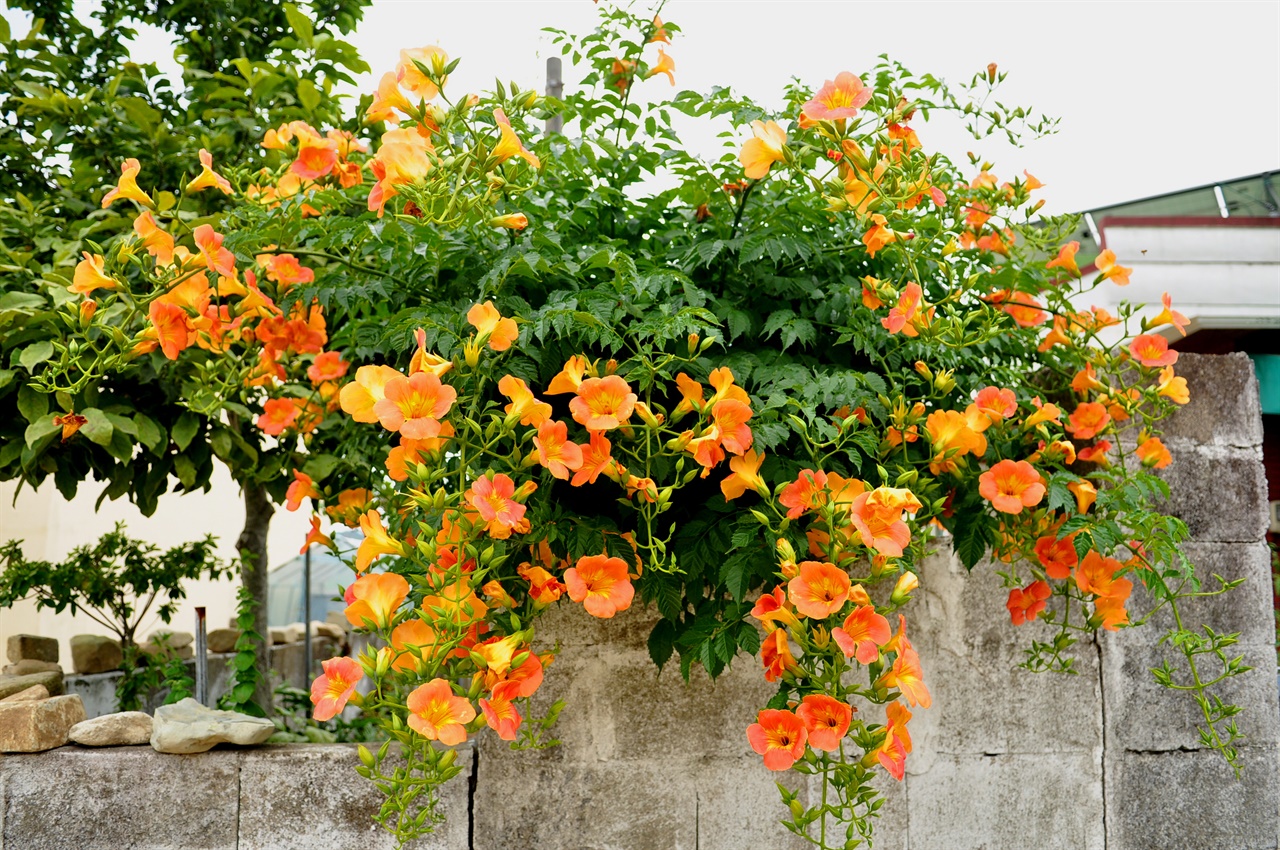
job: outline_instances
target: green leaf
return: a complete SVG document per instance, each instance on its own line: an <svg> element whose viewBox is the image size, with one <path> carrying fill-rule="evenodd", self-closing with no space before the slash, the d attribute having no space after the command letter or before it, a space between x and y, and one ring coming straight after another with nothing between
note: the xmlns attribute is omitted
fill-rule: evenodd
<svg viewBox="0 0 1280 850"><path fill-rule="evenodd" d="M2 389L12 382L12 381L16 375L15 371L7 369L0 369L0 389Z"/></svg>
<svg viewBox="0 0 1280 850"><path fill-rule="evenodd" d="M141 413L137 413L134 417L134 424L138 438L147 449L158 450L164 443L164 433L153 419Z"/></svg>
<svg viewBox="0 0 1280 850"><path fill-rule="evenodd" d="M11 37L11 32L9 22L2 16L0 16L0 42L8 42Z"/></svg>
<svg viewBox="0 0 1280 850"><path fill-rule="evenodd" d="M114 427L105 413L99 409L90 407L80 411L80 415L84 416L87 421L81 428L81 432L90 440L99 445L106 446L110 445L114 432Z"/></svg>
<svg viewBox="0 0 1280 850"><path fill-rule="evenodd" d="M173 465L174 471L182 485L188 489L194 486L197 474L194 464L186 455L178 455L174 458Z"/></svg>
<svg viewBox="0 0 1280 850"><path fill-rule="evenodd" d="M284 3L283 7L286 17L293 31L300 41L310 49L314 44L314 31L312 23L308 16L298 9L297 5L290 3Z"/></svg>
<svg viewBox="0 0 1280 850"><path fill-rule="evenodd" d="M338 463L338 458L327 453L310 457L303 468L304 473L311 477L316 482L321 482L335 469Z"/></svg>
<svg viewBox="0 0 1280 850"><path fill-rule="evenodd" d="M28 425L24 434L24 438L26 446L34 448L39 441L60 431L62 427L54 423L54 417L47 417Z"/></svg>
<svg viewBox="0 0 1280 850"><path fill-rule="evenodd" d="M304 78L298 82L297 89L297 96L303 107L309 111L315 110L319 105L321 101L321 96L314 83L310 80Z"/></svg>
<svg viewBox="0 0 1280 850"><path fill-rule="evenodd" d="M232 438L230 432L223 428L216 428L212 430L210 441L210 445L215 455L220 459L225 461L230 458L232 451Z"/></svg>
<svg viewBox="0 0 1280 850"><path fill-rule="evenodd" d="M25 347L18 357L18 362L29 372L33 371L35 366L50 359L54 353L53 343L45 339Z"/></svg>
<svg viewBox="0 0 1280 850"><path fill-rule="evenodd" d="M991 518L984 513L978 513L957 519L954 535L954 550L969 571L982 560L994 540L994 531Z"/></svg>
<svg viewBox="0 0 1280 850"><path fill-rule="evenodd" d="M182 414L174 425L171 433L173 441L180 451L185 451L191 443L200 428L200 421L198 416L192 412L187 411Z"/></svg>
<svg viewBox="0 0 1280 850"><path fill-rule="evenodd" d="M670 659L673 653L675 634L675 626L671 621L664 618L656 623L648 638L648 649L650 657L660 670Z"/></svg>

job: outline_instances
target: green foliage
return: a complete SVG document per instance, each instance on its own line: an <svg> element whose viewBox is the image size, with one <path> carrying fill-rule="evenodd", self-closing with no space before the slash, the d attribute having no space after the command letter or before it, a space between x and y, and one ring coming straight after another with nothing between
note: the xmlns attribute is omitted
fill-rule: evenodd
<svg viewBox="0 0 1280 850"><path fill-rule="evenodd" d="M266 715L265 709L254 700L254 695L259 683L265 674L256 665L256 647L263 642L263 636L255 630L255 615L260 604L249 589L243 586L237 590L237 606L235 624L240 633L234 647L235 653L230 660L231 674L228 690L218 700L218 708L235 711L261 717Z"/></svg>
<svg viewBox="0 0 1280 850"><path fill-rule="evenodd" d="M279 702L279 711L273 719L279 730L270 739L272 743L382 743L385 737L376 718L364 714L348 721L340 714L328 721L318 722L311 716L313 708L308 691L283 685L274 690Z"/></svg>

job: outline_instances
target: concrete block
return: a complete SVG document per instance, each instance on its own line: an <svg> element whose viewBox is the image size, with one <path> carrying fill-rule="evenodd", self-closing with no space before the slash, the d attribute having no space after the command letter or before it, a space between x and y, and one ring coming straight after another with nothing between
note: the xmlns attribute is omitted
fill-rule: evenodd
<svg viewBox="0 0 1280 850"><path fill-rule="evenodd" d="M238 850L310 850L317 847L357 847L375 850L395 848L393 836L371 820L385 799L372 783L354 773L359 763L354 745L324 745L269 746L243 753L240 766ZM463 850L467 847L469 769L443 786L441 811L447 818L433 834L411 844L417 850ZM460 763L470 764L471 750L463 749L459 754Z"/></svg>
<svg viewBox="0 0 1280 850"><path fill-rule="evenodd" d="M803 775L789 771L775 772L765 769L759 756L752 753L751 758L717 758L701 761L693 768L698 850L740 850L745 847L766 850L796 850L812 846L782 826L781 821L789 816L775 782L780 782L792 790L805 785ZM806 793L800 800L809 799Z"/></svg>
<svg viewBox="0 0 1280 850"><path fill-rule="evenodd" d="M55 663L59 661L59 646L56 638L45 637L25 634L15 634L8 638L6 647L8 660L13 663L25 660L35 660Z"/></svg>
<svg viewBox="0 0 1280 850"><path fill-rule="evenodd" d="M0 847L27 850L120 850L177 850L197 847L206 850L236 850L238 753L211 753L198 756L164 756L145 748L116 748L97 750L63 748L35 755L9 755L0 759Z"/></svg>
<svg viewBox="0 0 1280 850"><path fill-rule="evenodd" d="M1262 441L1262 426L1258 386L1252 362L1246 354L1206 355L1183 353L1174 368L1176 373L1187 380L1190 401L1161 425L1167 443L1175 447L1183 443L1243 447L1258 446Z"/></svg>
<svg viewBox="0 0 1280 850"><path fill-rule="evenodd" d="M585 647L603 645L615 649L628 648L647 652L647 639L652 628L659 618L656 609L641 605L638 598L630 608L609 619L600 619L587 614L582 605L573 603L566 596L541 615L536 624L538 643L552 645L559 639L563 647Z"/></svg>
<svg viewBox="0 0 1280 850"><path fill-rule="evenodd" d="M593 765L551 765L511 759L499 763L480 756L477 767L477 782L474 801L474 850L544 850L548 848L578 848L594 850L695 850L698 845L698 804L696 782L690 772L663 762L598 763ZM773 844L756 845L762 850L772 850Z"/></svg>
<svg viewBox="0 0 1280 850"><path fill-rule="evenodd" d="M1109 760L1106 783L1107 850L1275 850L1280 829L1280 760L1274 743L1267 747L1242 748L1243 780L1237 782L1231 769L1217 752L1126 753L1122 759Z"/></svg>
<svg viewBox="0 0 1280 850"><path fill-rule="evenodd" d="M1207 449L1176 452L1172 465L1158 473L1171 487L1171 497L1160 509L1185 521L1192 538L1199 542L1254 542L1263 540L1268 524L1268 507L1266 482L1259 451L1255 449L1221 449L1211 452Z"/></svg>
<svg viewBox="0 0 1280 850"><path fill-rule="evenodd" d="M1104 843L1101 767L1098 754L1050 753L991 755L939 755L927 771L917 773L908 757L907 790L911 850L956 850L960 848L981 848L985 850L1024 850L1029 847L1080 850L1102 850ZM1181 845L1169 844L1169 850Z"/></svg>

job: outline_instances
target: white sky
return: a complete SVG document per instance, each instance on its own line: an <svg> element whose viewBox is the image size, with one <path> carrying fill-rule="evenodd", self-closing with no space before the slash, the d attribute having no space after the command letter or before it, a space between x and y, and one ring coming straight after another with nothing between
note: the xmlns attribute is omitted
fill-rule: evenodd
<svg viewBox="0 0 1280 850"><path fill-rule="evenodd" d="M1027 105L1062 118L1060 133L1017 152L991 138L972 143L958 127L915 125L926 148L940 149L958 162L969 149L996 161L996 174L1007 179L1027 168L1045 183L1046 213L1074 211L1280 168L1280 2L915 2L669 0L662 16L683 28L668 51L677 63L675 89L660 77L643 84L650 96L728 84L768 104L778 103L783 85L794 75L816 87L843 69L864 74L883 52L913 68L959 84L993 61L1010 74L999 95L1003 103ZM353 40L373 69L366 87L394 66L399 48L437 43L462 60L449 89L474 90L491 86L495 76L542 90L545 58L556 53L542 26L581 31L593 25L595 6L585 0L376 0ZM172 64L163 41L145 33L136 42L137 60ZM690 135L705 150L707 131Z"/></svg>

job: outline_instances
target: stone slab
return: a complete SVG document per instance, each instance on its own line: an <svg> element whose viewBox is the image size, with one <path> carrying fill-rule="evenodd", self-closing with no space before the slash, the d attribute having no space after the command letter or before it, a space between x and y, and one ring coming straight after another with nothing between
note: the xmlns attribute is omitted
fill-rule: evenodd
<svg viewBox="0 0 1280 850"><path fill-rule="evenodd" d="M1158 473L1171 487L1170 499L1161 509L1186 523L1192 538L1199 542L1254 542L1263 540L1268 524L1268 506L1266 482L1259 451L1255 449L1200 449L1176 452L1172 465Z"/></svg>
<svg viewBox="0 0 1280 850"><path fill-rule="evenodd" d="M10 636L7 641L6 650L8 662L16 663L23 660L32 660L56 663L59 661L59 645L56 638L25 634L16 634Z"/></svg>
<svg viewBox="0 0 1280 850"><path fill-rule="evenodd" d="M7 755L0 759L0 846L7 850L118 850L190 850L236 850L237 753L210 753L197 756L164 756L145 748L114 748L98 750L63 748L35 755Z"/></svg>
<svg viewBox="0 0 1280 850"><path fill-rule="evenodd" d="M24 690L36 685L44 685L51 695L58 695L63 693L63 674L56 672L47 672L18 676L0 676L0 699Z"/></svg>
<svg viewBox="0 0 1280 850"><path fill-rule="evenodd" d="M1117 846L1104 844L1100 752L1095 754L1045 753L997 755L939 755L925 772L916 772L909 756L906 794L909 802L910 850L958 850L963 847L986 850L1025 850L1029 848L1051 848L1065 850L1118 850ZM1169 844L1167 850L1180 847L1176 844Z"/></svg>
<svg viewBox="0 0 1280 850"><path fill-rule="evenodd" d="M1245 447L1261 445L1262 439L1262 425L1258 386L1252 362L1246 354L1208 355L1182 353L1175 366L1176 373L1186 379L1191 400L1161 425L1166 442L1176 448L1183 442L1205 445Z"/></svg>
<svg viewBox="0 0 1280 850"><path fill-rule="evenodd" d="M354 772L359 763L354 745L321 745L267 746L242 753L239 798L240 812L238 850L312 850L316 847L390 849L396 847L393 837L372 821L384 798L371 783ZM410 844L414 850L464 850L468 845L468 792L471 752L467 747L459 752L459 760L469 768L442 788L441 812L447 817L435 833Z"/></svg>
<svg viewBox="0 0 1280 850"><path fill-rule="evenodd" d="M1280 758L1275 746L1242 749L1243 774L1240 782L1220 755L1211 751L1152 753L1125 753L1122 758L1108 760L1107 784L1107 850L1275 850L1280 829Z"/></svg>
<svg viewBox="0 0 1280 850"><path fill-rule="evenodd" d="M98 635L76 635L69 640L72 657L72 667L77 674L88 674L108 672L119 668L123 661L123 652L119 642L109 637Z"/></svg>

